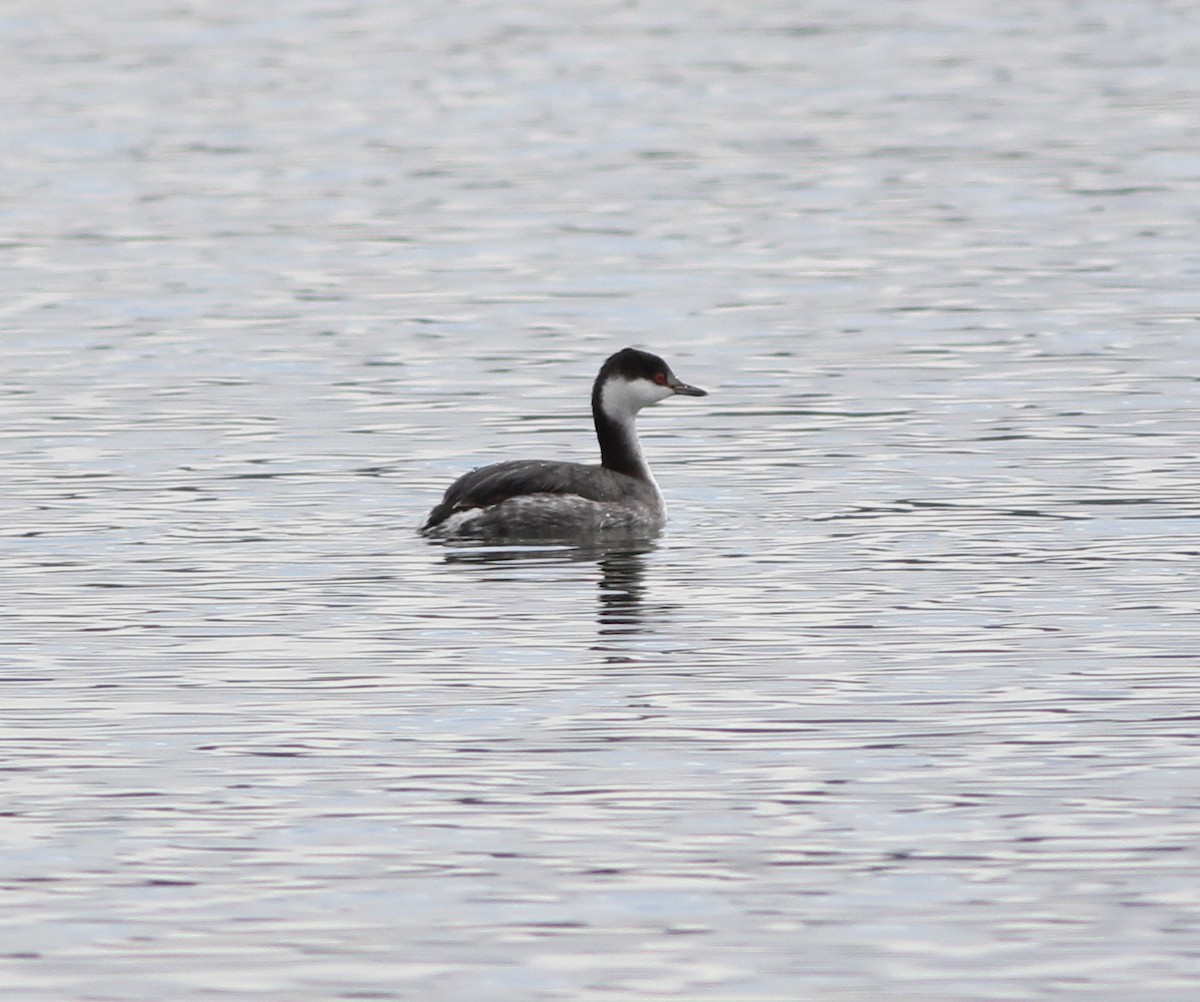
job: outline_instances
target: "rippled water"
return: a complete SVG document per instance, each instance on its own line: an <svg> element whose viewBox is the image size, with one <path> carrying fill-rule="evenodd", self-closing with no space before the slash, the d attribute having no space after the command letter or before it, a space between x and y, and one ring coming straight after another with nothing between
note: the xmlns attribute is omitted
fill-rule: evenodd
<svg viewBox="0 0 1200 1002"><path fill-rule="evenodd" d="M13 3L0 16L8 95L0 129L4 619L0 986L11 999L989 999L1192 1000L1200 989L1200 654L1197 316L1200 311L1200 25L1184 2L749 4L260 2ZM470 466L502 458L593 456L586 396L599 361L625 343L655 349L711 397L671 401L642 415L644 442L673 514L667 534L641 550L435 546L412 531L447 483Z"/></svg>

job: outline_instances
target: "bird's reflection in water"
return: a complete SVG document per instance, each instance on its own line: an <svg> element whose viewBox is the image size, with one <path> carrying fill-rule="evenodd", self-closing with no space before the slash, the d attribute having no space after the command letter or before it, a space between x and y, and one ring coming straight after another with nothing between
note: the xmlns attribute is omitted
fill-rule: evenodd
<svg viewBox="0 0 1200 1002"><path fill-rule="evenodd" d="M444 558L447 564L553 563L595 563L599 572L597 610L596 614L598 633L600 637L642 634L646 629L646 617L643 602L646 592L646 555L654 550L655 544L650 540L625 541L619 543L543 546L446 546ZM611 660L627 660L615 655Z"/></svg>
<svg viewBox="0 0 1200 1002"><path fill-rule="evenodd" d="M611 551L598 558L597 564L600 571L597 619L599 635L639 634L644 631L643 597L646 589L645 579L645 554L650 547L640 549L625 549Z"/></svg>

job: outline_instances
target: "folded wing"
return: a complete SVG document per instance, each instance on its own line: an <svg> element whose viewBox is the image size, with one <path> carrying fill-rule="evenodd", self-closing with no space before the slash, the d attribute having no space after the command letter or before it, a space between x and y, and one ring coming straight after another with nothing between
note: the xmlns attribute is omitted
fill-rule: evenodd
<svg viewBox="0 0 1200 1002"><path fill-rule="evenodd" d="M517 496L537 494L574 495L597 502L617 502L628 496L630 485L626 483L630 478L615 474L601 467L582 464L532 460L517 460L487 466L473 471L461 477L448 488L443 499L431 512L422 529L427 530L441 523L453 513L470 509L488 507Z"/></svg>

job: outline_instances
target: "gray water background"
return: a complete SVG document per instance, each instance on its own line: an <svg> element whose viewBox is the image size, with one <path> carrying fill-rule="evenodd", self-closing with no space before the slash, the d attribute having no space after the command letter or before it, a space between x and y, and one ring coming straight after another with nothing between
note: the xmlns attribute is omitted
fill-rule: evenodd
<svg viewBox="0 0 1200 1002"><path fill-rule="evenodd" d="M3 723L0 727L0 979L5 999L53 1000L1194 999L1200 994L1200 477L1197 466L1200 162L1200 18L1191 2L645 2L123 1L112 5L10 0L0 13L4 76L0 147ZM586 396L599 361L626 343L654 349L711 397L671 400L641 416L645 445L673 513L668 532L649 548L497 551L430 545L412 531L448 481L473 465L504 458L594 456Z"/></svg>

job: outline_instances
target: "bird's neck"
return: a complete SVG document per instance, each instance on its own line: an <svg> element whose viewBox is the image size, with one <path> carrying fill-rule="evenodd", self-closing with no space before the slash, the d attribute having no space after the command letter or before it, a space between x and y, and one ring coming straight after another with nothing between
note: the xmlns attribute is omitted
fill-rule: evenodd
<svg viewBox="0 0 1200 1002"><path fill-rule="evenodd" d="M615 416L604 408L601 393L596 393L593 398L593 414L601 455L601 465L607 469L653 483L653 479L643 454L636 430L634 413L623 413Z"/></svg>

